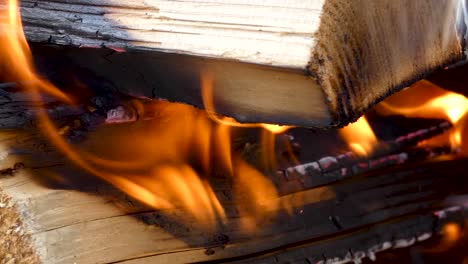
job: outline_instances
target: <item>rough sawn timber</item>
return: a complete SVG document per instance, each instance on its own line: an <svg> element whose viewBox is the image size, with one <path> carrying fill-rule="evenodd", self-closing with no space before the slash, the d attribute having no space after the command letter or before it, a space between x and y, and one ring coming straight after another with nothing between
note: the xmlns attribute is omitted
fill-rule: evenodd
<svg viewBox="0 0 468 264"><path fill-rule="evenodd" d="M278 0L258 1L228 0L190 1L163 1L63 0L45 1L23 0L21 12L28 41L78 47L82 49L60 52L70 57L72 61L110 80L119 89L133 95L168 99L203 107L200 98L201 75L210 71L213 78L215 110L244 122L261 122L321 127L340 126L356 119L374 104L390 94L403 88L434 70L464 59L464 49L466 33L465 1L416 0L350 1L330 0L284 1ZM126 52L93 52L83 47L106 48Z"/></svg>
<svg viewBox="0 0 468 264"><path fill-rule="evenodd" d="M293 209L291 215L281 210L264 220L255 233L246 233L239 229L243 216L233 209L228 184L219 179L212 182L216 194L229 214L227 224L212 231L199 229L182 209L155 211L139 204L113 188L73 169L48 147L29 133L3 131L1 135L2 153L2 169L7 169L21 162L23 168L11 173L2 173L0 180L1 193L8 198L8 208L14 208L21 219L23 236L43 263L187 263L206 261L236 261L254 263L268 263L276 256L294 263L310 262L315 263L329 259L332 263L351 258L372 257L377 251L407 245L429 238L431 234L447 221L463 221L467 211L456 212L457 218L438 218L432 213L449 205L440 204L449 195L466 193L465 160L448 160L377 172L344 180L283 196L279 199L305 203ZM0 207L0 216L8 212Z"/></svg>

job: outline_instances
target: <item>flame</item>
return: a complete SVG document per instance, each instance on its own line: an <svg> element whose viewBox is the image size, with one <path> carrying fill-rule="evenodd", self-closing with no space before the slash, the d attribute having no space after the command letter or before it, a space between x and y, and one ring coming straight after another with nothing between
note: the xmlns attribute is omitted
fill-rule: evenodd
<svg viewBox="0 0 468 264"><path fill-rule="evenodd" d="M230 127L211 120L205 112L187 105L158 101L152 101L145 104L143 110L155 113L159 119L142 120L138 122L104 126L90 136L83 147L95 152L89 161L102 171L109 171L116 175L123 174L117 183L129 194L156 208L173 208L180 204L184 205L198 221L212 224L218 220L225 221L225 213L213 190L198 171L202 171L205 176L211 174L211 170L221 171L231 176L234 187L234 197L246 197L246 199L236 199L240 211L249 224L244 223L245 230L251 230L262 217L275 206L276 190L268 178L242 160L237 154L232 153L230 143ZM127 174L136 170L150 170L148 174L132 175ZM112 159L104 161L96 157L107 157ZM265 199L269 201L270 206L263 206Z"/></svg>
<svg viewBox="0 0 468 264"><path fill-rule="evenodd" d="M271 124L266 124L262 123L261 126L262 127L267 130L274 134L280 134L285 132L292 127L290 126L286 126Z"/></svg>
<svg viewBox="0 0 468 264"><path fill-rule="evenodd" d="M373 131L365 117L362 117L357 121L339 130L339 134L342 138L355 153L359 155L364 156L369 155L372 151L377 142L377 140Z"/></svg>
<svg viewBox="0 0 468 264"><path fill-rule="evenodd" d="M274 135L284 132L291 127L266 124L239 124L233 119L215 115L210 93L212 93L210 78L202 77L203 95L208 112L197 109L187 105L157 101L146 102L132 101L133 107L138 113L134 115L123 107L114 110L108 114L110 124L100 128L87 139L79 148L71 145L62 137L63 129L58 129L49 118L45 109L41 108L37 109L37 119L43 133L55 147L81 168L107 181L136 199L156 209L171 209L183 207L202 227L214 227L217 223L226 221L226 215L215 191L211 186L207 177L215 171L220 171L232 179L238 210L243 213L243 219L247 219L246 228L253 229L260 220L278 208L276 189L267 177L249 165L231 150L231 127L260 127L269 135L268 152L274 151ZM31 54L24 35L17 0L8 0L6 8L0 9L0 54L2 61L0 68L1 76L18 83L29 92L34 101L41 102L41 94L46 93L55 97L65 103L72 104L73 100L50 83L38 76L33 67ZM155 116L151 119L136 120L135 116ZM133 123L121 123L122 118Z"/></svg>
<svg viewBox="0 0 468 264"><path fill-rule="evenodd" d="M289 126L285 126L273 124L257 123L238 123L235 119L228 117L219 117L216 113L214 104L213 85L213 78L212 73L208 71L203 71L201 77L202 97L205 109L212 120L220 124L230 127L257 128L262 128L261 137L261 158L264 169L273 171L276 167L275 142L275 135L283 133L293 127Z"/></svg>
<svg viewBox="0 0 468 264"><path fill-rule="evenodd" d="M442 232L448 242L455 242L459 240L461 233L461 229L459 225L455 223L447 223L449 224L445 224L442 230Z"/></svg>
<svg viewBox="0 0 468 264"><path fill-rule="evenodd" d="M427 251L432 252L443 252L447 251L455 246L458 242L462 236L463 234L462 228L456 223L451 223L451 222L446 224L442 227L441 232L442 238L439 244L436 246L427 250Z"/></svg>
<svg viewBox="0 0 468 264"><path fill-rule="evenodd" d="M277 192L273 184L263 175L255 169L244 162L240 160L236 160L236 166L237 172L234 179L234 191L238 200L238 209L244 217L241 222L243 229L250 231L255 231L257 224L277 210L279 207L279 201ZM248 201L256 201L253 203Z"/></svg>
<svg viewBox="0 0 468 264"><path fill-rule="evenodd" d="M274 134L278 134L286 132L289 129L293 127L287 126L273 124L257 123L241 123L237 122L234 118L226 117L219 117L216 113L214 104L213 85L213 78L212 73L208 71L203 71L201 77L202 97L204 106L209 115L211 119L221 124L233 127L243 127L252 128L261 127Z"/></svg>
<svg viewBox="0 0 468 264"><path fill-rule="evenodd" d="M423 144L441 145L445 143L451 144L452 148L461 150L462 154L466 154L468 141L466 139L468 135L468 130L465 129L468 109L468 99L463 95L445 90L425 80L416 83L409 88L390 97L376 106L375 109L380 115L391 115L398 114L413 118L436 118L445 119L449 121L453 124L454 128L444 135L437 137L426 142Z"/></svg>
<svg viewBox="0 0 468 264"><path fill-rule="evenodd" d="M2 78L5 78L5 81L21 81L27 86L34 86L35 90L52 95L66 102L70 103L73 101L62 92L46 81L38 77L32 66L32 56L25 37L23 33L21 20L19 14L18 4L16 0L8 0L6 8L2 8L0 16L0 56L2 59L2 66L0 69L2 74Z"/></svg>
<svg viewBox="0 0 468 264"><path fill-rule="evenodd" d="M441 94L437 93L436 97L428 100L411 100L412 105L406 105L409 99L405 99L405 94L412 92L413 93L420 93L421 87L426 87L432 85L427 81L421 81L409 89L406 90L399 94L394 95L400 99L391 98L379 104L379 113L383 114L390 113L396 113L404 115L408 117L433 118L442 118L450 120L455 125L465 114L468 110L468 100L465 96L452 92L444 91ZM423 91L426 92L431 92L439 87L435 86L429 91ZM397 104L396 101L400 101Z"/></svg>

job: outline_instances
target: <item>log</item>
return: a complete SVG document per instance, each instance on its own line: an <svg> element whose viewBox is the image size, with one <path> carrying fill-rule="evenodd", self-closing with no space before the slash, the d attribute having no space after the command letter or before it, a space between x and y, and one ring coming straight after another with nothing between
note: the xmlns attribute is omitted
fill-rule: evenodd
<svg viewBox="0 0 468 264"><path fill-rule="evenodd" d="M318 160L312 162L308 162L280 169L276 172L277 176L273 180L280 194L286 194L317 187L358 175L377 173L378 175L380 169L390 169L406 164L414 164L425 160L450 154L454 154L454 150L449 146L445 146L422 148L415 148L414 146L423 141L446 132L452 126L447 122L441 122L440 124L416 131L400 137L392 141L384 142L379 143L367 157L359 156L352 152L349 152L335 156L330 156L322 157Z"/></svg>
<svg viewBox="0 0 468 264"><path fill-rule="evenodd" d="M292 211L278 210L267 216L258 224L256 233L247 233L240 228L246 216L234 208L231 182L221 177L209 178L215 194L220 200L227 213L227 222L211 230L201 229L183 208L156 210L143 205L114 188L76 169L65 160L61 153L57 153L31 129L26 130L0 130L1 159L0 168L0 218L9 220L0 222L0 259L13 262L48 263L180 263L209 261L218 262L232 261L242 263L271 263L272 258L287 259L292 263L319 263L323 261L336 262L348 259L374 258L377 251L407 245L430 238L445 222L463 222L468 209L443 201L455 195L466 194L465 159L442 159L435 162L420 163L379 171L374 174L356 175L315 186L308 186L280 196L279 200L293 205ZM39 107L53 107L60 116L81 116L82 112L68 112L53 103ZM13 92L8 92L9 98L23 98L16 102L10 100L8 105L35 105ZM423 133L416 133L420 139L436 130L443 131L447 128L443 123L435 129L428 129ZM400 146L415 144L412 137L405 137L408 143ZM6 124L12 124L11 119L5 119Z"/></svg>
<svg viewBox="0 0 468 264"><path fill-rule="evenodd" d="M74 0L35 1L25 0L20 3L26 37L33 43L57 44L67 48L49 51L66 57L73 63L109 80L116 90L132 95L188 103L198 107L204 107L201 96L203 85L212 85L214 106L209 110L232 117L242 122L261 122L313 127L342 126L355 120L373 105L389 95L422 78L432 71L465 59L465 45L467 34L465 11L466 1L419 0L415 1L389 0L374 2L354 0L344 3L338 0L280 1L259 1L254 4L236 0L202 1L151 1L135 0L126 2ZM37 48L34 53L40 57L44 50Z"/></svg>
<svg viewBox="0 0 468 264"><path fill-rule="evenodd" d="M372 257L380 250L412 244L419 240L428 239L443 223L455 221L459 222L466 217L467 210L459 207L455 218L434 217L434 213L446 207L439 203L450 195L466 192L465 160L455 160L423 165L420 170L402 171L334 183L296 193L308 202L294 209L292 215L282 211L266 219L255 234L246 234L238 228L243 216L233 212L227 215L229 224L212 232L200 229L187 223L191 221L183 209L154 211L131 199L108 185L91 180L84 175L72 169L50 152L46 156L37 154L39 149L42 153L46 150L41 144L31 144L32 137L20 139L18 134L2 132L2 144L15 144L16 149L20 140L36 151L11 154L2 161L2 168L11 167L20 160L24 164L23 168L0 178L1 194L9 200L0 207L0 217L15 214L16 223L2 228L13 231L1 235L10 245L5 254L19 262L38 259L38 263L180 263L206 261L233 261L255 263L269 263L271 258L289 259L291 263L303 263L306 259L316 264L321 260ZM56 176L65 176L60 185L49 183L47 177ZM216 194L221 196L226 187L219 183L215 188ZM228 196L224 196L223 206L227 208L232 202ZM32 255L13 255L16 251L32 252ZM293 196L284 196L279 199L294 200ZM75 184L65 183L75 177ZM450 174L445 173L447 167L451 168Z"/></svg>
<svg viewBox="0 0 468 264"><path fill-rule="evenodd" d="M422 149L413 149L403 152L395 154L391 154L365 160L357 161L343 160L344 155L333 157L325 157L317 161L298 165L277 172L276 185L280 194L285 194L292 193L306 189L317 187L355 176L366 174L376 174L380 173L380 169L391 169L406 163L413 164L428 159L452 154L450 146L442 147Z"/></svg>

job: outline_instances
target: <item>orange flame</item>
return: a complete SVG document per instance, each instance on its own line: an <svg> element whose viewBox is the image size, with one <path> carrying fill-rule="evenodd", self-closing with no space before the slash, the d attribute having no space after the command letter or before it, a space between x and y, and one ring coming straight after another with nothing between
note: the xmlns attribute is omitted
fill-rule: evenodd
<svg viewBox="0 0 468 264"><path fill-rule="evenodd" d="M261 217L278 207L276 190L268 178L231 152L230 131L231 126L254 127L262 127L268 130L270 135L283 132L290 127L263 124L247 125L240 124L229 118L220 118L211 111L205 112L186 105L164 102L154 101L146 103L135 102L135 107L141 117L147 112L153 113L158 119L136 121L132 124L118 123L99 128L79 149L67 143L61 135L61 131L53 123L48 116L46 110L38 108L37 117L42 131L55 147L83 169L107 181L138 200L157 209L170 209L182 207L196 220L204 226L214 227L219 220L224 221L226 217L222 206L215 192L202 175L210 174L210 170L219 170L232 177L235 196L241 201L237 204L245 219L249 219L247 226L252 229ZM8 8L0 10L0 54L3 63L0 68L1 77L9 77L8 81L22 81L22 86L30 92L33 100L41 102L41 93L47 93L66 103L71 103L72 99L50 83L37 76L32 65L32 56L23 33L17 0L8 0ZM202 78L204 89L203 99L210 98L210 78ZM212 102L205 100L207 110L214 110Z"/></svg>
<svg viewBox="0 0 468 264"><path fill-rule="evenodd" d="M358 155L365 156L371 153L373 149L377 142L377 140L373 131L365 117L362 117L357 121L339 130L339 134L345 142L347 142L350 148Z"/></svg>
<svg viewBox="0 0 468 264"><path fill-rule="evenodd" d="M217 116L214 104L213 85L213 77L211 73L207 71L204 71L201 76L202 88L202 97L204 106L207 112L211 119L217 122L228 126L235 127L248 127L250 128L261 127L269 131L274 134L278 134L286 132L289 129L293 127L289 126L285 126L273 124L257 123L238 123L235 119L228 117L221 117Z"/></svg>
<svg viewBox="0 0 468 264"><path fill-rule="evenodd" d="M236 163L237 172L234 179L234 191L238 200L238 208L242 215L247 216L242 219L241 223L244 229L250 231L255 231L257 224L261 222L266 217L279 208L279 201L277 192L273 184L263 175L252 167L243 162L238 160ZM255 201L253 203L249 201Z"/></svg>
<svg viewBox="0 0 468 264"><path fill-rule="evenodd" d="M37 91L47 93L71 104L71 99L46 81L39 78L32 67L32 57L25 37L23 33L21 20L19 15L18 4L16 0L9 0L7 4L7 8L1 10L0 19L0 55L3 64L1 68L2 78L6 78L6 81L16 81L21 80L25 85L34 86Z"/></svg>
<svg viewBox="0 0 468 264"><path fill-rule="evenodd" d="M456 245L462 236L463 232L461 228L458 224L454 223L447 223L442 227L441 232L442 238L439 244L436 246L427 250L427 251L432 252L443 252L447 251Z"/></svg>
<svg viewBox="0 0 468 264"><path fill-rule="evenodd" d="M284 126L272 124L258 123L238 123L235 119L228 117L219 117L216 113L214 104L213 85L213 77L211 73L207 71L204 71L201 77L202 97L205 109L212 120L220 124L230 127L257 128L262 128L261 137L261 157L264 168L268 170L274 170L276 167L275 144L275 135L283 133L293 127L289 126Z"/></svg>
<svg viewBox="0 0 468 264"><path fill-rule="evenodd" d="M447 91L425 80L416 83L409 88L394 95L377 105L375 109L379 114L384 115L400 114L407 117L418 118L437 118L449 120L453 124L454 128L447 133L443 135L430 140L423 144L441 145L445 143L451 144L452 148L461 150L462 154L466 154L467 149L464 145L468 144L466 138L468 130L465 129L468 109L468 100L465 96L453 92Z"/></svg>
<svg viewBox="0 0 468 264"><path fill-rule="evenodd" d="M379 114L398 113L409 117L432 118L441 118L450 120L455 125L465 114L468 110L468 99L462 95L451 92L445 91L427 81L423 80L406 90L399 93L385 101L379 104ZM422 88L427 89L424 93L435 93L435 97L427 100L419 100L405 99L405 95L409 93L416 93L420 94ZM437 91L439 89L442 91Z"/></svg>

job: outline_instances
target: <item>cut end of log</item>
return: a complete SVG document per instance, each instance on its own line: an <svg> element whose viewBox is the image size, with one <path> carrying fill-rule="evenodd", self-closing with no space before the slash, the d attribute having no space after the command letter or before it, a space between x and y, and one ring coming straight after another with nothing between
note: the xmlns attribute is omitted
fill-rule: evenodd
<svg viewBox="0 0 468 264"><path fill-rule="evenodd" d="M29 263L33 264L40 263L39 258L33 248L31 238L24 226L22 218L19 215L16 207L8 197L0 191L0 238L1 236L0 245L0 260L4 263Z"/></svg>
<svg viewBox="0 0 468 264"><path fill-rule="evenodd" d="M325 3L322 14L321 23L316 35L317 44L313 52L309 70L317 79L326 95L334 120L333 125L344 125L355 120L371 107L389 95L424 77L428 73L464 58L462 50L465 35L463 15L458 14L462 8L459 1L383 1L373 2L356 0L346 1L330 0Z"/></svg>

